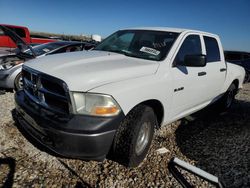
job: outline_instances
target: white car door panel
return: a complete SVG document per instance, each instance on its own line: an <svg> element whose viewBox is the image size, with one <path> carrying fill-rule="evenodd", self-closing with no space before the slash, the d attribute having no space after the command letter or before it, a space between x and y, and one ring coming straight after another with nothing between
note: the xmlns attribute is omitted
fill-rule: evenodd
<svg viewBox="0 0 250 188"><path fill-rule="evenodd" d="M226 65L224 61L222 61L222 59L219 46L216 38L205 36L204 36L202 40L203 40L205 47L206 51L207 63L206 67L208 80L207 85L207 90L206 95L207 93L208 100L212 100L220 94L221 94L220 91L224 83L224 82L226 75Z"/></svg>
<svg viewBox="0 0 250 188"><path fill-rule="evenodd" d="M201 55L203 51L202 49L200 35L192 34L186 37L183 42L175 57L174 61L174 65L171 70L173 78L174 92L172 103L171 113L171 117L174 118L187 111L205 102L206 102L207 98L206 94L207 84L208 80L206 67L197 67L179 66L184 59L186 55Z"/></svg>

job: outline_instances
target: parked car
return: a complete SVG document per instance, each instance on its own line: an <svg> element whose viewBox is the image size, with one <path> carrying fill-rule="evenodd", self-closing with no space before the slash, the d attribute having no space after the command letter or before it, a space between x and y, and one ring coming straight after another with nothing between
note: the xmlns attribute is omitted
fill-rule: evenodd
<svg viewBox="0 0 250 188"><path fill-rule="evenodd" d="M236 51L225 51L224 54L225 52L225 57L226 61L239 65L243 67L244 67L244 68L246 72L245 80L243 81L248 82L250 81L250 53L246 52Z"/></svg>
<svg viewBox="0 0 250 188"><path fill-rule="evenodd" d="M219 37L213 34L194 30L162 28L143 28L139 29L120 30L105 39L93 50L88 52L64 54L35 59L25 63L23 71L24 90L16 92L15 97L17 120L26 132L50 149L64 156L89 160L102 160L108 156L126 166L134 167L140 164L146 155L151 143L155 129L191 114L215 102L220 109L228 109L232 104L238 89L242 88L245 72L242 67L225 62L223 50Z"/></svg>
<svg viewBox="0 0 250 188"><path fill-rule="evenodd" d="M18 47L14 52L14 54L2 56L0 56L0 88L14 89L18 90L22 88L22 80L21 71L23 63L28 60L35 58L38 58L43 56L61 53L68 52L87 50L92 48L95 46L89 43L83 42L77 42L61 41L48 43L35 46L31 47L13 32L9 30L3 26L0 26L0 29L4 30L6 34L12 38L12 40L16 42Z"/></svg>
<svg viewBox="0 0 250 188"><path fill-rule="evenodd" d="M14 52L10 51L8 50L10 49L2 48L0 50L0 57L3 56L9 55L13 53Z"/></svg>

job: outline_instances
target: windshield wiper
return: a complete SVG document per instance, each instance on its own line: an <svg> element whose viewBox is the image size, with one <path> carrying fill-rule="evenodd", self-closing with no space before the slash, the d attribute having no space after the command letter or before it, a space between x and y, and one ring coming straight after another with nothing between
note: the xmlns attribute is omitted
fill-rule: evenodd
<svg viewBox="0 0 250 188"><path fill-rule="evenodd" d="M123 55L124 54L125 56L134 57L140 58L138 56L131 52L126 50L123 50L121 51Z"/></svg>
<svg viewBox="0 0 250 188"><path fill-rule="evenodd" d="M155 61L158 59L152 58L141 56L139 56L135 54L130 51L124 50L106 50L100 49L102 50L98 49L93 49L96 50L101 51L112 52L125 55L126 56L131 57L140 58L148 60L155 60Z"/></svg>
<svg viewBox="0 0 250 188"><path fill-rule="evenodd" d="M158 59L148 57L144 57L144 56L137 55L129 51L123 50L122 49L123 54L127 56L132 57L140 58L148 60L156 60Z"/></svg>
<svg viewBox="0 0 250 188"><path fill-rule="evenodd" d="M121 54L125 54L120 50L107 50L108 52L112 52Z"/></svg>
<svg viewBox="0 0 250 188"><path fill-rule="evenodd" d="M113 52L125 55L125 56L132 57L140 58L140 57L129 51L125 50L113 50L109 52Z"/></svg>

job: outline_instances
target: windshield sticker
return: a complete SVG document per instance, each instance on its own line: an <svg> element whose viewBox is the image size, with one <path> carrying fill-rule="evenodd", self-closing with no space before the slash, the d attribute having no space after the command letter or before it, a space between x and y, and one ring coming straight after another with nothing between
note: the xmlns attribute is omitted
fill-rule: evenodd
<svg viewBox="0 0 250 188"><path fill-rule="evenodd" d="M44 48L43 51L45 52L49 52L50 50L46 48Z"/></svg>
<svg viewBox="0 0 250 188"><path fill-rule="evenodd" d="M157 50L152 48L146 47L143 46L140 50L142 52L143 52L154 55L156 56L160 54L160 51Z"/></svg>

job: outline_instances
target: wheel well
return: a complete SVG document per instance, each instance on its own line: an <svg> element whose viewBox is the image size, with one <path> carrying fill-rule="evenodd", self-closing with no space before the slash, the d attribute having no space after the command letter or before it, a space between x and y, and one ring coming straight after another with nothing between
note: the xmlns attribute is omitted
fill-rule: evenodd
<svg viewBox="0 0 250 188"><path fill-rule="evenodd" d="M164 114L164 109L162 103L160 101L153 99L155 100L148 100L141 103L139 103L147 106L148 106L152 108L157 118L158 126L157 128L160 128L161 124L163 120Z"/></svg>
<svg viewBox="0 0 250 188"><path fill-rule="evenodd" d="M239 87L239 81L240 80L236 79L231 83L235 84L237 90Z"/></svg>

